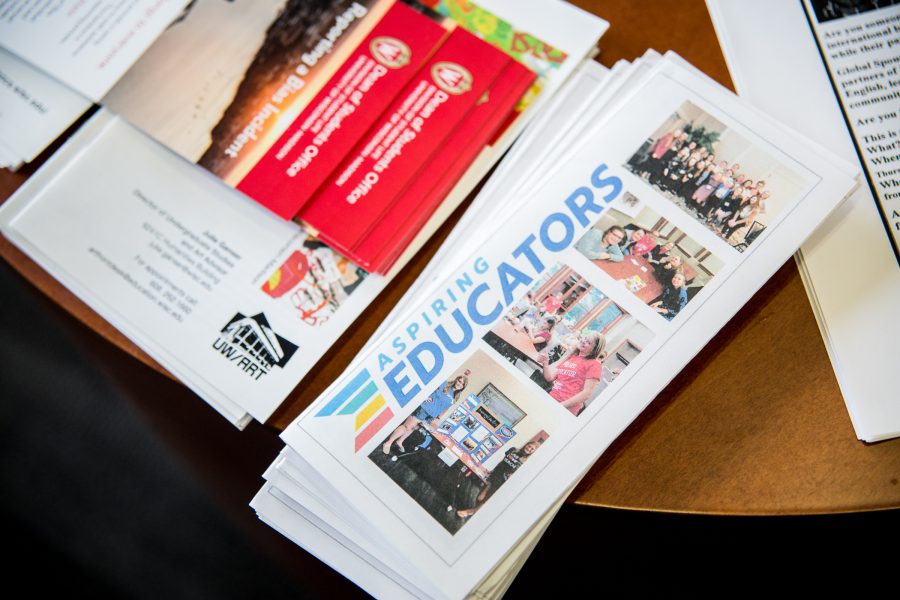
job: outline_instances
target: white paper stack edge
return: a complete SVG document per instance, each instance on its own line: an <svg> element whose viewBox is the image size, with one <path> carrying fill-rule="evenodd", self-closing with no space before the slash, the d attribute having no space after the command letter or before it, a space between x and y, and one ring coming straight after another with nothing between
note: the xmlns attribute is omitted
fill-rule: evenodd
<svg viewBox="0 0 900 600"><path fill-rule="evenodd" d="M287 446L265 474L266 483L252 503L260 518L377 597L501 597L567 494L601 453L858 184L855 169L746 105L675 55L650 52L633 63L619 62L609 71L587 62L512 148L430 266L347 371L281 435ZM709 168L695 170L710 152L716 155Z"/></svg>

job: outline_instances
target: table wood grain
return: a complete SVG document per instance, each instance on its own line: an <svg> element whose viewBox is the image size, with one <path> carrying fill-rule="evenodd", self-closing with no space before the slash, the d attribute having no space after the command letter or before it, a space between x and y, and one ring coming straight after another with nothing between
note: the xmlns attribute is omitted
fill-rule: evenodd
<svg viewBox="0 0 900 600"><path fill-rule="evenodd" d="M632 509L723 514L789 514L843 512L900 507L900 439L867 445L856 439L795 264L789 260L775 275L610 447L569 498L575 503ZM609 20L612 26L601 41L600 63L610 66L620 59L633 60L651 46L661 52L672 49L720 83L730 86L729 76L704 4L701 0L638 2L609 0L574 3ZM282 429L340 373L430 259L464 209L465 203L339 340L269 421L271 428ZM5 240L0 237L0 255L24 277L66 311L120 349L162 373L166 371ZM6 199L36 168L30 165L19 173L0 172L0 198ZM45 162L52 148L34 163Z"/></svg>

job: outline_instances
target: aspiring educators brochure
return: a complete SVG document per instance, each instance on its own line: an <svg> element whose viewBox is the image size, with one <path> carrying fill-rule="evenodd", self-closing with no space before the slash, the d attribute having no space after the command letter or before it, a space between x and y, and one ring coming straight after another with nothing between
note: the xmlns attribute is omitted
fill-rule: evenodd
<svg viewBox="0 0 900 600"><path fill-rule="evenodd" d="M356 554L412 594L459 599L475 589L608 445L750 297L857 184L851 168L737 101L734 96L672 56L649 59L622 77L611 74L603 113L579 123L579 135L539 172L540 182L508 202L500 189L503 218L494 220L494 234L481 234L473 252L439 282L429 286L329 390L284 432L283 437L296 456L289 469L328 510L303 505L310 521L326 532L340 523Z"/></svg>
<svg viewBox="0 0 900 600"><path fill-rule="evenodd" d="M501 197L506 204L529 174L542 171L547 159L564 147L565 139L578 138L576 124L602 104L601 91L609 70L594 61L588 61L581 66L514 146L448 237L446 242L368 343L373 344L392 328L395 319L403 318L406 307L444 277L441 273L452 272L459 260L456 255L467 254L466 242L491 233L494 228L486 217ZM340 514L328 509L337 503L329 497L320 495L314 482L305 476L302 459L293 451L286 448L264 475L267 483L251 503L260 518L346 576L375 597L404 598L412 593L397 583L408 578L399 575L397 571L410 572L384 563L385 551L374 544L361 541L359 527L346 521ZM494 570L472 593L482 598L499 598L511 583L561 504L561 499ZM315 506L334 517L325 521L318 512L313 513L308 506Z"/></svg>

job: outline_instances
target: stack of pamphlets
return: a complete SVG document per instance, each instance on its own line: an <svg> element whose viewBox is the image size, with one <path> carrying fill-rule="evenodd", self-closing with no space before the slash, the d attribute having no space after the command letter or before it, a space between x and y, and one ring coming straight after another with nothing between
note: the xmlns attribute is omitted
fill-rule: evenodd
<svg viewBox="0 0 900 600"><path fill-rule="evenodd" d="M857 170L760 113L674 55L649 52L641 59L609 70L586 65L511 150L433 264L348 370L281 435L288 446L265 474L267 482L252 503L261 518L378 597L497 597L503 593L560 503L599 455L857 185Z"/></svg>
<svg viewBox="0 0 900 600"><path fill-rule="evenodd" d="M334 217L341 227L374 225L359 232L361 242L392 268L385 274L369 273L295 222L282 219L233 189L269 149L284 131L309 119L298 117L314 90L333 90L349 74L340 70L359 43L337 44L342 34L368 39L366 50L387 57L394 45L365 37L395 10L410 17L408 5L387 0L325 4L201 0L191 4L159 38L102 101L120 111L101 110L0 209L0 228L6 237L236 425L266 420L475 184L595 46L607 23L565 3L543 0L512 12L514 2L453 0L430 2L446 42L421 61L429 75L448 83L454 74L432 61L456 38L493 56L493 78L480 76L473 106L438 120L469 138L457 146L423 135L450 164L430 159L414 171L416 180L383 206L390 227L375 227L373 219ZM532 86L514 113L495 109L495 100L518 98L524 83ZM258 104L279 100L286 103L262 122L254 120ZM330 132L346 143L364 140L364 127ZM463 25L448 34L447 18L467 24L504 53L467 33ZM37 64L42 55L21 36L11 38L10 46L31 51ZM121 117L126 116L171 148L162 147ZM94 98L114 83L105 80L90 89ZM301 79L301 65L318 70L315 79ZM506 94L497 85L508 73L513 75ZM468 67L469 74L479 74L486 64ZM423 99L416 115L422 116L430 102ZM419 146L407 159L428 155ZM230 152L240 156L240 169L231 161ZM374 18L366 33L356 28ZM385 233L402 243L387 243ZM207 167L200 170L182 157ZM232 145L242 139L239 153Z"/></svg>
<svg viewBox="0 0 900 600"><path fill-rule="evenodd" d="M900 8L897 4L854 1L838 3L707 0L735 86L741 96L864 169L867 185L862 185L844 207L810 238L797 255L797 261L858 439L872 442L900 435L900 379L895 341L900 338L900 322L895 315L900 295L900 179L897 168L900 121L896 108L900 49ZM764 27L766 36L756 35Z"/></svg>

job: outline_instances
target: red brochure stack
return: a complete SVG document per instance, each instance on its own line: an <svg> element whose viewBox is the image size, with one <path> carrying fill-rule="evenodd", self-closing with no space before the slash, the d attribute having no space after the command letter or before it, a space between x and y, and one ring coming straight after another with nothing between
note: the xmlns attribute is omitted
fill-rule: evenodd
<svg viewBox="0 0 900 600"><path fill-rule="evenodd" d="M333 76L236 187L285 219L296 219L333 248L369 272L387 272L485 146L505 129L518 101L536 78L533 73L503 52L449 21L442 25L401 3L394 4L351 52Z"/></svg>

